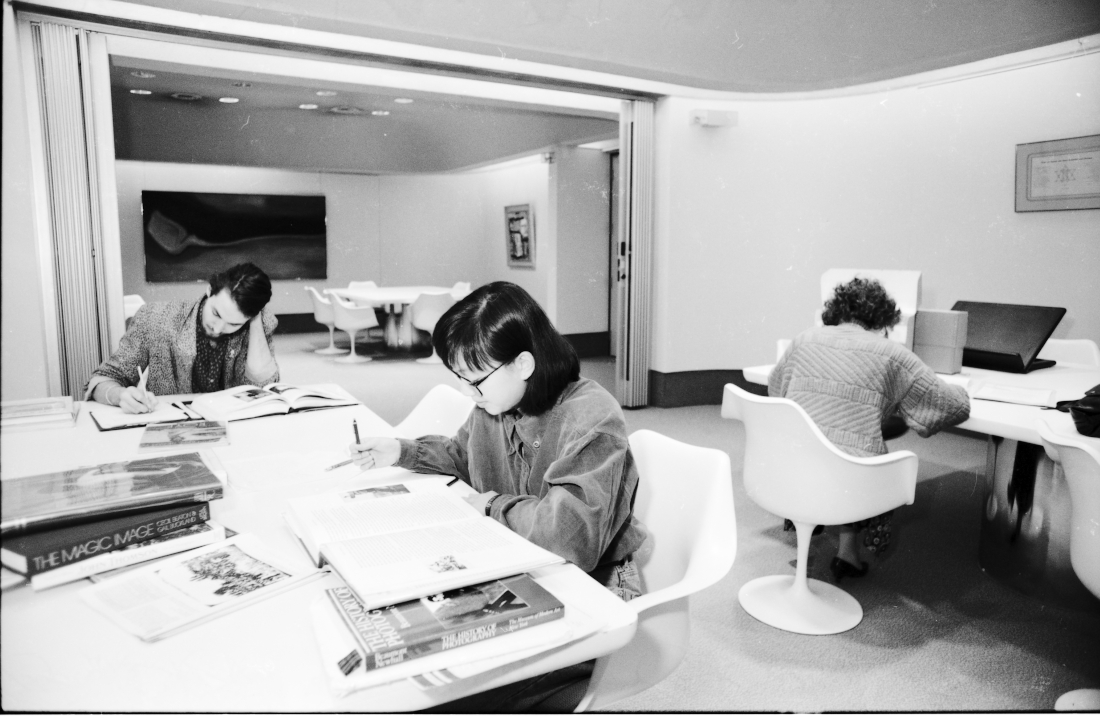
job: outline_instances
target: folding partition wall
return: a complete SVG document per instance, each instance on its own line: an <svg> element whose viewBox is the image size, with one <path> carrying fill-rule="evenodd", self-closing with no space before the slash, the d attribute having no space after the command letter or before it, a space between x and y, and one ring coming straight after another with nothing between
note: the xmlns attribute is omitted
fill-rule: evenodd
<svg viewBox="0 0 1100 723"><path fill-rule="evenodd" d="M651 264L653 228L654 148L654 102L646 100L623 101L620 116L620 187L618 263L615 293L619 294L619 331L616 350L616 398L623 407L632 408L645 406L648 402L650 335Z"/></svg>
<svg viewBox="0 0 1100 723"><path fill-rule="evenodd" d="M35 20L25 26L30 42L41 137L48 237L43 233L41 259L49 259L49 276L43 285L53 290L61 395L79 395L86 380L109 351L110 341L106 297L95 127L91 99L91 66L88 31L67 25Z"/></svg>

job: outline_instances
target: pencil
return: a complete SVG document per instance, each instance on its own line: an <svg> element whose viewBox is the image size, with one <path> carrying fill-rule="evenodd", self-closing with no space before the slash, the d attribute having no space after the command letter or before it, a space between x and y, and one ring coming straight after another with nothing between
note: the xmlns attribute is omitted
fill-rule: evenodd
<svg viewBox="0 0 1100 723"><path fill-rule="evenodd" d="M326 468L324 471L330 471L354 462L354 459L349 459L332 465Z"/></svg>

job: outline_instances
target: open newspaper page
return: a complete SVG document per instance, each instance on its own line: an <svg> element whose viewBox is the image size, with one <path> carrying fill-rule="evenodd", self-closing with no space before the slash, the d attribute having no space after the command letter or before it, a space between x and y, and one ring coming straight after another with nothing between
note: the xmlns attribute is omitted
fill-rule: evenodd
<svg viewBox="0 0 1100 723"><path fill-rule="evenodd" d="M316 561L327 561L370 608L378 607L462 586L495 579L563 561L560 557L530 542L490 518L481 515L449 488L414 491L402 482L290 500L287 520Z"/></svg>
<svg viewBox="0 0 1100 723"><path fill-rule="evenodd" d="M80 591L83 600L128 632L148 642L155 641L213 618L267 598L303 583L320 573L318 569L281 559L252 534L242 534L218 543L199 548L113 578Z"/></svg>

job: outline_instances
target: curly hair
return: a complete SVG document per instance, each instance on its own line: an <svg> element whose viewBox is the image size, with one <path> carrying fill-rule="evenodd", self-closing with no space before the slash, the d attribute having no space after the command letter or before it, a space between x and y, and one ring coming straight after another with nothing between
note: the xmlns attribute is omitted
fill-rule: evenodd
<svg viewBox="0 0 1100 723"><path fill-rule="evenodd" d="M821 318L825 326L833 326L843 323L856 323L871 331L877 331L891 328L900 321L901 313L880 282L874 279L854 278L850 282L836 285L833 296L826 304Z"/></svg>

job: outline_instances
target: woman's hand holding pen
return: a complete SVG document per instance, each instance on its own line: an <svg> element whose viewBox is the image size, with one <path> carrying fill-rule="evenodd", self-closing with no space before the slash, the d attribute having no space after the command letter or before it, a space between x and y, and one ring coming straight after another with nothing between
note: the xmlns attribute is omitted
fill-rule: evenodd
<svg viewBox="0 0 1100 723"><path fill-rule="evenodd" d="M351 454L353 463L358 464L362 470L391 466L397 462L400 452L400 444L397 439L384 437L365 438L361 443L349 445L349 450Z"/></svg>

